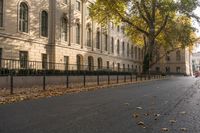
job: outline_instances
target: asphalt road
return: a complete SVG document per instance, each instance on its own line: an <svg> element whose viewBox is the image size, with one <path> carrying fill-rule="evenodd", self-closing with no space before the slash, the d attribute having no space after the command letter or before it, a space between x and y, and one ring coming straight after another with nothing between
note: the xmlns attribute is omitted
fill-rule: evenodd
<svg viewBox="0 0 200 133"><path fill-rule="evenodd" d="M173 77L160 81L154 81L145 83L122 86L108 88L95 91L73 94L57 97L36 100L28 101L7 105L0 105L0 133L161 133L164 129L171 133L177 133L181 132L196 133L200 132L200 86L200 80L193 77Z"/></svg>

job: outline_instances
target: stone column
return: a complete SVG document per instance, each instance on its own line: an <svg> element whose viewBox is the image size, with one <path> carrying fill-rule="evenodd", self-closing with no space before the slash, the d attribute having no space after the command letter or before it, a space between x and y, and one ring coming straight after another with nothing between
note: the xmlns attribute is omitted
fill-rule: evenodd
<svg viewBox="0 0 200 133"><path fill-rule="evenodd" d="M49 34L48 39L48 45L49 47L47 49L47 53L49 56L49 62L52 62L49 65L50 69L55 69L55 67L54 63L56 63L55 60L56 62L55 56L56 58L55 48L56 42L55 38L56 30L55 31L56 27L56 0L49 0L49 24L48 29L49 27L48 34L49 32L48 36Z"/></svg>

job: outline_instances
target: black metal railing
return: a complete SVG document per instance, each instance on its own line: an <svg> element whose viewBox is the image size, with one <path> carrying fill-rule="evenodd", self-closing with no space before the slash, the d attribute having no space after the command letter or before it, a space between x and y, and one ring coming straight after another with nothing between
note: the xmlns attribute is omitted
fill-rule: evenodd
<svg viewBox="0 0 200 133"><path fill-rule="evenodd" d="M93 83L97 85L98 86L102 84L102 83L111 84L115 83L117 84L122 82L126 83L127 82L135 82L152 79L159 79L162 77L160 73L152 73L151 75L139 73L136 72L136 70L129 68L123 68L106 66L80 65L71 64L63 63L54 63L50 62L32 61L20 60L6 59L0 59L0 78L5 79L5 78L9 81L7 82L6 80L7 86L10 90L10 94L13 94L14 90L15 87L19 88L22 84L19 85L18 85L17 81L22 80L20 79L27 75L27 79L22 79L26 81L23 82L25 85L27 80L28 83L31 79L37 80L37 83L41 85L40 81L42 84L43 91L47 89L47 85L51 84L48 80L53 77L57 83L60 76L64 81L66 88L69 88L75 84L81 84L81 87L85 87L89 85L87 84ZM0 88L2 88L3 84L2 86L1 83L4 81L0 82ZM29 88L31 85L27 83ZM80 80L75 80L74 77L78 79ZM38 76L40 77L35 77Z"/></svg>

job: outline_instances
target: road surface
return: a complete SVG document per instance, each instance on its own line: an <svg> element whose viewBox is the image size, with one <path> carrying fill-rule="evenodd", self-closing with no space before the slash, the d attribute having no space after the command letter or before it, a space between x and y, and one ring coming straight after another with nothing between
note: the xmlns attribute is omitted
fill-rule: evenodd
<svg viewBox="0 0 200 133"><path fill-rule="evenodd" d="M200 88L200 80L193 77L171 77L168 79L142 83L108 88L99 90L74 94L69 94L64 96L27 101L8 105L0 105L0 133L160 133L165 131L172 133L184 132L195 133L200 133Z"/></svg>

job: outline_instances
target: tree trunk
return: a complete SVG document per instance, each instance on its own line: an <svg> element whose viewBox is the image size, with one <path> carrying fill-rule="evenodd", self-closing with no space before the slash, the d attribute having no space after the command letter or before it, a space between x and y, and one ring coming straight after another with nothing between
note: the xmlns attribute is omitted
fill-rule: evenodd
<svg viewBox="0 0 200 133"><path fill-rule="evenodd" d="M144 56L143 63L143 71L144 73L148 73L150 69L150 62L152 61L153 55L153 51L155 44L155 38L151 37L150 38L149 36L148 41L149 39L147 47L147 51Z"/></svg>

